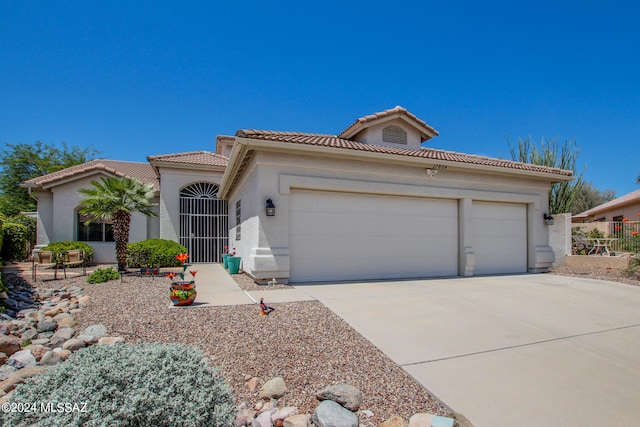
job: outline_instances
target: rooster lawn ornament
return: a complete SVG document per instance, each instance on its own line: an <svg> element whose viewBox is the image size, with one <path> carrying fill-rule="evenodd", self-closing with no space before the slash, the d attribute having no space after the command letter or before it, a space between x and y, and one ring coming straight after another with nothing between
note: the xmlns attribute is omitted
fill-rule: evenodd
<svg viewBox="0 0 640 427"><path fill-rule="evenodd" d="M264 303L264 299L265 298L261 297L260 302L260 307L261 313L260 311L260 316L264 316L269 314L276 309L273 309L275 308L269 306Z"/></svg>

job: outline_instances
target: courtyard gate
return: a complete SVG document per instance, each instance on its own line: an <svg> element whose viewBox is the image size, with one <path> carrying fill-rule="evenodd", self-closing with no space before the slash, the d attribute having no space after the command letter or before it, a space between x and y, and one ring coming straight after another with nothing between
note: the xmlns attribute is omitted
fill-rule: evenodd
<svg viewBox="0 0 640 427"><path fill-rule="evenodd" d="M228 243L228 215L227 202L217 198L219 186L209 183L195 183L184 188L180 193L180 243L187 248L190 257L188 262L197 263L204 263L221 262L221 256L223 249Z"/></svg>

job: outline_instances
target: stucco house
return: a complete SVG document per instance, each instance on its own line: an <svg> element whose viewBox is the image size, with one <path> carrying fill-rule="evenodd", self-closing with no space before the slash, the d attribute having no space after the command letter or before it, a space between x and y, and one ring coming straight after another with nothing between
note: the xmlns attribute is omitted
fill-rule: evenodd
<svg viewBox="0 0 640 427"><path fill-rule="evenodd" d="M423 147L423 143L438 135L438 131L400 106L360 118L337 135L251 130L239 130L235 136L217 136L216 152L196 152L149 156L148 163L97 160L24 182L38 201L38 244L61 240L90 240L100 261L113 257L113 244L109 242L109 224L92 224L88 231L76 210L81 197L76 190L102 175L131 176L156 186L159 218L134 217L132 225L131 242L157 237L179 241L189 248L192 262L219 262L223 246L229 244L242 258L242 269L258 282L276 278L281 282L304 282L536 272L546 272L555 259L544 218L548 208L548 192L552 184L573 179L571 171Z"/></svg>
<svg viewBox="0 0 640 427"><path fill-rule="evenodd" d="M576 215L572 216L572 222L577 223L606 222L613 222L622 221L626 218L632 221L640 220L640 189L632 192L600 205Z"/></svg>

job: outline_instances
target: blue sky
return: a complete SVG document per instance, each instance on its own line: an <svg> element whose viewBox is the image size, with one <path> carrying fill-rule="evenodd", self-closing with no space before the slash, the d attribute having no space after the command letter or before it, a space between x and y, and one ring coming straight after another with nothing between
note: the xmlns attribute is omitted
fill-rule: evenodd
<svg viewBox="0 0 640 427"><path fill-rule="evenodd" d="M338 133L359 117L401 104L441 133L427 144L436 148L510 159L507 137L515 142L518 137L575 139L581 148L579 163L586 165L585 177L600 189L612 188L619 196L639 188L635 181L640 173L640 47L639 3L632 1L477 2L467 1L326 1L322 2L206 1L0 1L0 144L43 142L95 147L105 159L145 161L147 155L196 150L214 151L216 134L232 135L241 128Z"/></svg>

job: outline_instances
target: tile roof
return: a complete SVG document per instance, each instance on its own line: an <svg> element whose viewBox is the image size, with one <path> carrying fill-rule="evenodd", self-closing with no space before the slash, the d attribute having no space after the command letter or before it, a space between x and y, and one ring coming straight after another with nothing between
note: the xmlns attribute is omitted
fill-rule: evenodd
<svg viewBox="0 0 640 427"><path fill-rule="evenodd" d="M338 135L338 137L347 138L354 132L356 127L364 126L362 125L379 120L392 115L405 116L419 125L427 136L427 139L433 136L440 135L435 129L401 106L396 106L396 107L356 119L356 121Z"/></svg>
<svg viewBox="0 0 640 427"><path fill-rule="evenodd" d="M417 150L388 147L361 143L354 141L340 138L336 136L325 134L257 130L250 129L248 130L239 130L235 136L259 140L272 141L317 146L331 147L339 149L345 149L372 152L402 156L422 158L431 160L498 167L527 171L549 173L564 176L573 176L572 171L506 160L428 148Z"/></svg>
<svg viewBox="0 0 640 427"><path fill-rule="evenodd" d="M586 217L618 207L624 206L635 203L640 203L640 189L639 189L610 201L583 212L579 214L572 216L575 218Z"/></svg>
<svg viewBox="0 0 640 427"><path fill-rule="evenodd" d="M26 187L40 187L61 180L70 178L94 171L103 171L120 177L124 176L137 179L144 184L152 184L155 190L159 190L159 182L153 168L148 163L142 162L133 162L98 159L67 168L45 175L28 180L21 184Z"/></svg>
<svg viewBox="0 0 640 427"><path fill-rule="evenodd" d="M186 152L170 154L149 156L147 158L148 161L157 161L199 165L208 165L226 167L228 163L228 158L219 154L206 151L195 151L191 152Z"/></svg>

